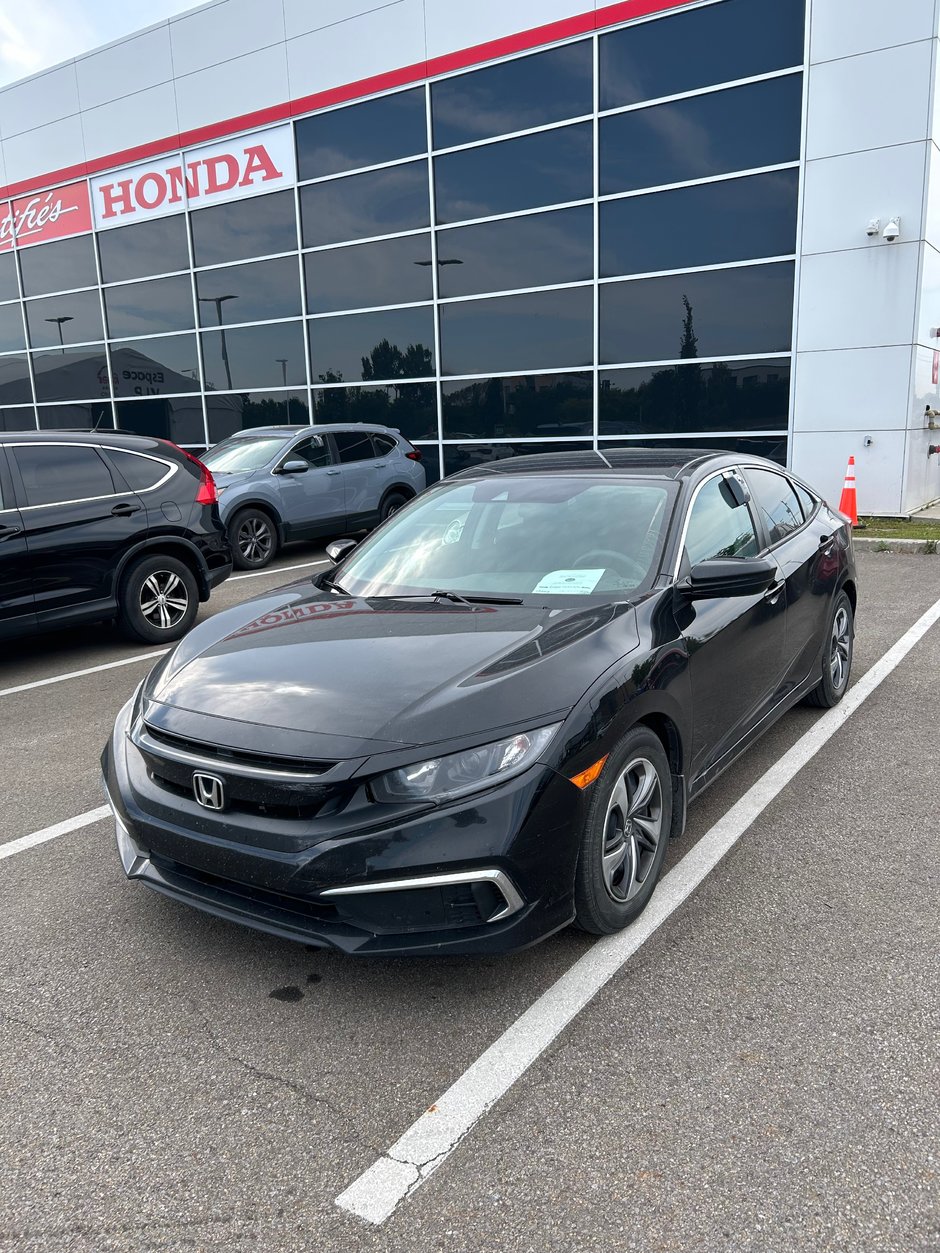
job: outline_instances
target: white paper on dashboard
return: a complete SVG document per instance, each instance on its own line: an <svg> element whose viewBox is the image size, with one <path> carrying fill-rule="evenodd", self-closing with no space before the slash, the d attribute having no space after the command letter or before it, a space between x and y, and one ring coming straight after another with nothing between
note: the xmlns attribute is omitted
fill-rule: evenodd
<svg viewBox="0 0 940 1253"><path fill-rule="evenodd" d="M592 592L603 574L604 568L599 569L562 569L549 572L539 582L533 590L536 593L563 594L583 594Z"/></svg>

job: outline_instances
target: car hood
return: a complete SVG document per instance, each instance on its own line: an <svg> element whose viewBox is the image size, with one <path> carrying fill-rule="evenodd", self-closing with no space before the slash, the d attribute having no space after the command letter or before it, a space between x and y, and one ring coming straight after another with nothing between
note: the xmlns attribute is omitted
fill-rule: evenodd
<svg viewBox="0 0 940 1253"><path fill-rule="evenodd" d="M635 612L626 603L562 609L533 605L472 607L443 601L341 598L310 586L309 579L214 616L189 633L144 693L163 726L173 725L173 712L212 718L217 742L233 744L220 720L243 729L235 737L243 744L246 726L264 726L283 745L282 731L300 733L308 751L350 756L470 736L568 711L601 673L639 645ZM184 719L188 733L199 733L190 716Z"/></svg>

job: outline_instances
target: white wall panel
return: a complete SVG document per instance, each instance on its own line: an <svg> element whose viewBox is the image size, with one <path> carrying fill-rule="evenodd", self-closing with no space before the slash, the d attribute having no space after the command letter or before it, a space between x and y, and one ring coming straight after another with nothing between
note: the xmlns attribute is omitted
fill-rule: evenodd
<svg viewBox="0 0 940 1253"><path fill-rule="evenodd" d="M65 65L14 84L0 91L0 129L4 138L28 131L34 131L41 126L77 113L80 107L74 63Z"/></svg>
<svg viewBox="0 0 940 1253"><path fill-rule="evenodd" d="M284 24L281 3L261 3L257 0L221 0L218 4L202 7L193 12L169 19L174 71L180 77L284 41ZM312 0L311 7L317 7L317 0Z"/></svg>
<svg viewBox="0 0 940 1253"><path fill-rule="evenodd" d="M940 248L940 149L934 141L928 145L927 178L927 193L924 228L924 238L936 247Z"/></svg>
<svg viewBox="0 0 940 1253"><path fill-rule="evenodd" d="M402 4L403 0L371 0L283 0L286 38L291 39L303 34L382 8L393 8Z"/></svg>
<svg viewBox="0 0 940 1253"><path fill-rule="evenodd" d="M140 143L142 138L157 138L174 135L178 130L175 89L171 81L136 93L93 109L86 109L81 118L87 160L132 147Z"/></svg>
<svg viewBox="0 0 940 1253"><path fill-rule="evenodd" d="M83 109L94 108L172 79L173 69L170 51L169 27L165 23L157 27L104 48L78 59L75 64L80 102Z"/></svg>
<svg viewBox="0 0 940 1253"><path fill-rule="evenodd" d="M816 0L811 5L811 61L816 62L849 56L929 38L935 34L931 0L894 0L889 4L882 0Z"/></svg>
<svg viewBox="0 0 940 1253"><path fill-rule="evenodd" d="M582 0L516 0L512 4L502 0L476 0L470 3L459 3L455 0L425 0L428 57L431 58L565 18L590 9L591 5Z"/></svg>
<svg viewBox="0 0 940 1253"><path fill-rule="evenodd" d="M285 45L279 44L226 63L176 79L176 94L179 128L183 131L220 121L283 102L289 98Z"/></svg>
<svg viewBox="0 0 940 1253"><path fill-rule="evenodd" d="M916 327L914 340L924 346L930 346L935 343L940 347L940 339L931 336L931 330L940 328L940 252L934 247L925 243L922 247L922 257Z"/></svg>
<svg viewBox="0 0 940 1253"><path fill-rule="evenodd" d="M901 216L902 240L912 241L923 235L921 220L928 146L925 141L807 162L804 185L803 252L812 253L859 248L877 249L888 247L880 232L872 239L865 234L869 219L878 218L883 228L895 213Z"/></svg>
<svg viewBox="0 0 940 1253"><path fill-rule="evenodd" d="M940 445L940 429L929 430L924 412L928 404L934 409L940 409L940 385L933 383L933 349L917 348L915 352L912 409L912 429L909 434L902 503L903 509L917 509L927 502L940 498L940 454L929 455L928 447Z"/></svg>
<svg viewBox="0 0 940 1253"><path fill-rule="evenodd" d="M810 97L807 136L807 158L812 159L927 139L931 76L934 48L932 41L926 41L814 66L810 74Z"/></svg>
<svg viewBox="0 0 940 1253"><path fill-rule="evenodd" d="M919 243L899 243L882 247L806 256L802 260L798 312L797 345L800 351L907 344L913 343L914 309L919 277Z"/></svg>
<svg viewBox="0 0 940 1253"><path fill-rule="evenodd" d="M14 183L28 178L41 177L54 170L81 163L85 160L83 136L80 117L75 115L3 140L3 151L5 163L7 182Z"/></svg>
<svg viewBox="0 0 940 1253"><path fill-rule="evenodd" d="M294 98L310 94L382 73L392 69L421 62L425 59L424 28L421 0L403 0L399 3L289 40L287 46L290 95Z"/></svg>
<svg viewBox="0 0 940 1253"><path fill-rule="evenodd" d="M859 434L843 431L796 432L791 441L790 453L792 469L820 491L830 504L838 506L849 455L854 455L856 463L858 513L898 513L901 508L901 485L904 462L905 436L901 431L872 432L873 445L866 449Z"/></svg>
<svg viewBox="0 0 940 1253"><path fill-rule="evenodd" d="M794 366L794 429L801 431L823 430L868 431L891 429L904 430L908 424L908 409L911 375L911 348L907 344L889 347L797 353Z"/></svg>

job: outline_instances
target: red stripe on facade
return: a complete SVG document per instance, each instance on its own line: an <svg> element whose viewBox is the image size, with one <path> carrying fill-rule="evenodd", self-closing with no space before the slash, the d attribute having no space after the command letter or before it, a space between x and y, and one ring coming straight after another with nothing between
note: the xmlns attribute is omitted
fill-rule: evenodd
<svg viewBox="0 0 940 1253"><path fill-rule="evenodd" d="M641 17L652 15L690 4L691 0L623 0L601 8L509 35L464 49L201 127L162 138L0 187L0 198L12 197L36 191L75 179L126 166L185 147L197 145L278 122L333 105L344 103L398 87L419 83L437 75L470 67Z"/></svg>

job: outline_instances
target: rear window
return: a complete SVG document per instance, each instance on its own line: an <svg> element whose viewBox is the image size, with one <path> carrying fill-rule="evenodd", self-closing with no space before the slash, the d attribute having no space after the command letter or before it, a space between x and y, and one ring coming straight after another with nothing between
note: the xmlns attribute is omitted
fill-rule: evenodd
<svg viewBox="0 0 940 1253"><path fill-rule="evenodd" d="M813 496L799 484L795 483L793 485L803 510L804 518L808 519L815 509L818 503L817 499Z"/></svg>
<svg viewBox="0 0 940 1253"><path fill-rule="evenodd" d="M339 431L332 434L342 463L348 463L368 459L374 456L371 433L364 431Z"/></svg>
<svg viewBox="0 0 940 1253"><path fill-rule="evenodd" d="M135 490L142 491L153 487L169 474L170 468L165 463L130 452L108 449L107 454L130 487Z"/></svg>
<svg viewBox="0 0 940 1253"><path fill-rule="evenodd" d="M394 439L384 435L377 434L372 436L377 456L385 456L392 452L396 447L396 443Z"/></svg>
<svg viewBox="0 0 940 1253"><path fill-rule="evenodd" d="M775 544L803 525L803 512L792 485L783 475L759 469L748 469L747 478L755 497L755 503L765 523L771 544Z"/></svg>
<svg viewBox="0 0 940 1253"><path fill-rule="evenodd" d="M11 450L22 479L28 505L33 506L76 501L111 495L116 491L108 466L93 447L50 445L16 446Z"/></svg>

